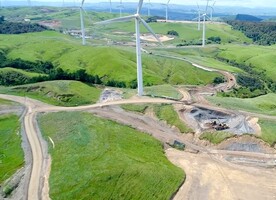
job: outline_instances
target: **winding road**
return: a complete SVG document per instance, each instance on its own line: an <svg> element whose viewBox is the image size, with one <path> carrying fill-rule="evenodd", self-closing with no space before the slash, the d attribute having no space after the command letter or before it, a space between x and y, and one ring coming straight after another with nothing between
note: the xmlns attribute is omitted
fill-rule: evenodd
<svg viewBox="0 0 276 200"><path fill-rule="evenodd" d="M131 120L135 120L135 115L132 119L130 115L120 118L118 114L103 110L107 106L127 104L152 103L184 104L183 101L176 101L163 99L144 97L132 99L113 101L114 102L99 103L91 105L75 107L62 107L50 105L29 98L10 95L0 94L0 98L17 102L26 106L26 110L23 121L26 133L32 152L32 167L28 190L26 199L30 200L43 199L48 199L49 197L43 193L45 170L46 166L44 161L47 155L44 155L41 143L42 138L39 138L36 123L36 115L41 112L71 111L93 111L97 114L104 117L119 121L121 123L128 123L131 125ZM271 154L259 153L232 151L215 150L196 145L191 142L163 127L155 130L154 126L160 126L149 119L144 121L141 125L145 130L147 132L151 134L156 138L163 142L167 142L175 140L178 140L184 143L188 147L192 149L206 154L212 156L232 155L268 159L276 159L276 154ZM224 75L227 79L227 83L221 85L214 90L221 89L226 90L230 89L236 85L235 77L230 73L206 68L192 63L196 67L204 68L204 70L211 71L216 71ZM191 101L192 98L189 93L183 90L179 91L184 95L182 100ZM187 61L188 60L170 56L165 56L169 58ZM205 104L198 103L195 105L205 107L207 106ZM217 109L216 107L208 106L213 109ZM254 115L254 112L249 114Z"/></svg>
<svg viewBox="0 0 276 200"><path fill-rule="evenodd" d="M40 139L37 134L39 130L37 130L36 123L36 117L37 113L42 112L70 111L84 111L95 110L102 115L107 117L109 112L105 112L103 108L107 106L127 104L150 103L160 103L182 104L184 103L170 100L153 98L145 97L134 99L114 101L114 102L99 103L91 105L76 107L61 107L49 105L29 98L9 95L0 94L0 98L9 100L17 102L22 104L26 106L27 110L24 117L24 125L26 133L32 152L32 169L29 184L27 195L27 199L31 200L38 199L47 199L47 197L41 197L43 185L43 177L45 172L42 170L45 168L44 163L44 158L48 156L43 154L43 152ZM256 158L267 158L276 159L276 155L274 154L255 153L249 152L239 152L216 150L208 149L205 147L198 146L182 138L180 135L172 134L169 130L165 131L153 131L153 126L149 127L147 132L154 133L153 136L162 141L168 141L177 140L181 141L186 144L186 146L198 151L207 153L211 155L235 155L252 157ZM122 123L127 120L123 118ZM112 118L118 118L118 115Z"/></svg>

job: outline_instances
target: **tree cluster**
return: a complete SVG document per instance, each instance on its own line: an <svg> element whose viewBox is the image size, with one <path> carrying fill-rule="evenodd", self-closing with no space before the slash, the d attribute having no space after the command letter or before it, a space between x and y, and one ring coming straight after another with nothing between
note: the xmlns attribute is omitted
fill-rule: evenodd
<svg viewBox="0 0 276 200"><path fill-rule="evenodd" d="M271 45L276 44L276 23L274 22L253 22L243 21L232 20L226 22L231 25L233 29L238 30L242 32L248 37L252 39L253 41L254 42L260 45Z"/></svg>
<svg viewBox="0 0 276 200"><path fill-rule="evenodd" d="M249 98L254 97L265 94L268 92L273 91L271 92L276 92L276 82L274 81L266 75L265 70L255 69L254 68L251 64L247 65L243 63L238 63L235 61L227 59L221 57L217 57L217 59L228 64L241 69L246 72L248 73L246 74L238 74L237 76L237 80L238 84L242 86L242 87L233 91L234 93L232 94L230 93L226 95L241 97L244 98Z"/></svg>
<svg viewBox="0 0 276 200"><path fill-rule="evenodd" d="M218 36L213 36L208 38L207 39L207 40L212 42L215 43L220 44L221 42L221 38Z"/></svg>
<svg viewBox="0 0 276 200"><path fill-rule="evenodd" d="M167 35L178 36L179 36L178 32L174 30L170 30L172 31L169 31L168 30Z"/></svg>
<svg viewBox="0 0 276 200"><path fill-rule="evenodd" d="M157 22L157 19L160 17L154 16L150 17L145 21L148 23Z"/></svg>
<svg viewBox="0 0 276 200"><path fill-rule="evenodd" d="M115 87L126 88L127 84L123 81L119 81L111 79L107 80L108 81L103 82L99 76L97 75L88 74L85 69L80 69L74 72L70 72L58 67L54 67L52 63L48 61L44 62L42 61L38 61L32 62L23 60L19 58L17 59L7 59L5 52L0 52L0 68L11 67L17 69L21 69L25 71L32 72L41 73L41 75L33 77L30 77L23 73L18 72L14 71L0 71L0 85L10 86L17 85L46 81L55 80L75 80L83 82L90 84L103 84L109 86ZM134 89L137 88L137 81L133 80L129 85L129 87Z"/></svg>
<svg viewBox="0 0 276 200"><path fill-rule="evenodd" d="M5 21L3 16L0 16L0 34L19 34L33 32L39 32L43 31L48 30L48 28L44 26L37 24L30 23L24 22L25 23L19 22L11 22Z"/></svg>

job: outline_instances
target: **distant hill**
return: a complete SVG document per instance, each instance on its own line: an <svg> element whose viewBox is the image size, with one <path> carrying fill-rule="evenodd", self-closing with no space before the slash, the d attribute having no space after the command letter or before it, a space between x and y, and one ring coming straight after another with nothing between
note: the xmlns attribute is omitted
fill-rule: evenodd
<svg viewBox="0 0 276 200"><path fill-rule="evenodd" d="M257 22L259 22L263 20L263 19L250 15L244 14L237 14L235 18L235 20L242 21Z"/></svg>

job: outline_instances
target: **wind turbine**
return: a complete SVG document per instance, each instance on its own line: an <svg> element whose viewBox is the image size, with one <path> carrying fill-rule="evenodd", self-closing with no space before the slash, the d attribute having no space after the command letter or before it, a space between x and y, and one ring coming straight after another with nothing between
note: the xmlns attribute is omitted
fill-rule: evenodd
<svg viewBox="0 0 276 200"><path fill-rule="evenodd" d="M150 8L152 5L150 1L151 0L148 0L148 5L147 10L148 8L148 14L147 12L148 18L151 14L150 13Z"/></svg>
<svg viewBox="0 0 276 200"><path fill-rule="evenodd" d="M202 47L205 47L206 41L206 17L209 18L207 15L207 10L209 6L209 1L211 0L207 0L207 2L206 6L205 11L202 16L203 18L203 26L202 41Z"/></svg>
<svg viewBox="0 0 276 200"><path fill-rule="evenodd" d="M27 1L29 8L31 5L31 1L29 0Z"/></svg>
<svg viewBox="0 0 276 200"><path fill-rule="evenodd" d="M169 4L171 0L168 0L167 4L165 4L166 8L166 23L168 20L168 10Z"/></svg>
<svg viewBox="0 0 276 200"><path fill-rule="evenodd" d="M211 7L210 16L210 20L213 21L213 18L214 6L216 2L215 0L212 6L208 6L210 9Z"/></svg>
<svg viewBox="0 0 276 200"><path fill-rule="evenodd" d="M122 17L122 10L124 7L122 3L122 0L120 0L120 3L118 7L119 7L120 17Z"/></svg>
<svg viewBox="0 0 276 200"><path fill-rule="evenodd" d="M198 4L197 2L198 12L198 30L200 30L200 26L201 14L200 9Z"/></svg>
<svg viewBox="0 0 276 200"><path fill-rule="evenodd" d="M86 0L82 0L80 8L80 16L81 26L82 40L82 45L85 45L86 44L85 37L85 32L84 21L83 16L84 8L83 10L84 1Z"/></svg>
<svg viewBox="0 0 276 200"><path fill-rule="evenodd" d="M209 18L210 19L207 14L207 10L209 6L209 1L211 0L207 0L207 4L205 10L201 16L201 14L199 6L197 4L198 8L198 17L194 19L197 19L198 21L198 30L200 30L200 26L201 18L203 19L202 26L202 47L205 47L206 41L206 18Z"/></svg>
<svg viewBox="0 0 276 200"><path fill-rule="evenodd" d="M109 0L109 12L112 13L112 4L111 0Z"/></svg>
<svg viewBox="0 0 276 200"><path fill-rule="evenodd" d="M133 15L117 18L104 21L95 23L96 24L101 24L101 25L114 23L115 22L121 22L128 21L132 19L136 20L135 21L136 35L136 50L137 68L137 74L138 92L138 96L142 96L143 94L143 84L142 65L141 52L140 33L140 22L144 25L147 30L155 37L157 41L161 42L154 32L146 22L140 16L143 3L143 0L139 0L138 6L137 8L137 12Z"/></svg>

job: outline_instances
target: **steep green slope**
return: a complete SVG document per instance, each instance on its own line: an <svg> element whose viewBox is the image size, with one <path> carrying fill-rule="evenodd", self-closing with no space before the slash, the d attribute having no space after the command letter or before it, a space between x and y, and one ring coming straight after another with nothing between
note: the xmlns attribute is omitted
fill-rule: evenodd
<svg viewBox="0 0 276 200"><path fill-rule="evenodd" d="M265 70L264 73L273 80L275 81L276 79L276 46L255 46L249 45L251 46L241 45L229 45L225 46L220 46L221 52L217 56L222 57L231 60L254 67L254 69L258 71Z"/></svg>
<svg viewBox="0 0 276 200"><path fill-rule="evenodd" d="M44 137L51 137L55 144L55 148L50 148L50 153L52 157L52 163L50 179L50 198L55 199L148 199L170 199L172 195L180 185L185 176L182 170L176 167L169 162L165 156L161 144L150 136L114 122L96 117L88 113L74 112L63 112L44 115L39 116L39 121ZM49 142L50 147L53 145Z"/></svg>

